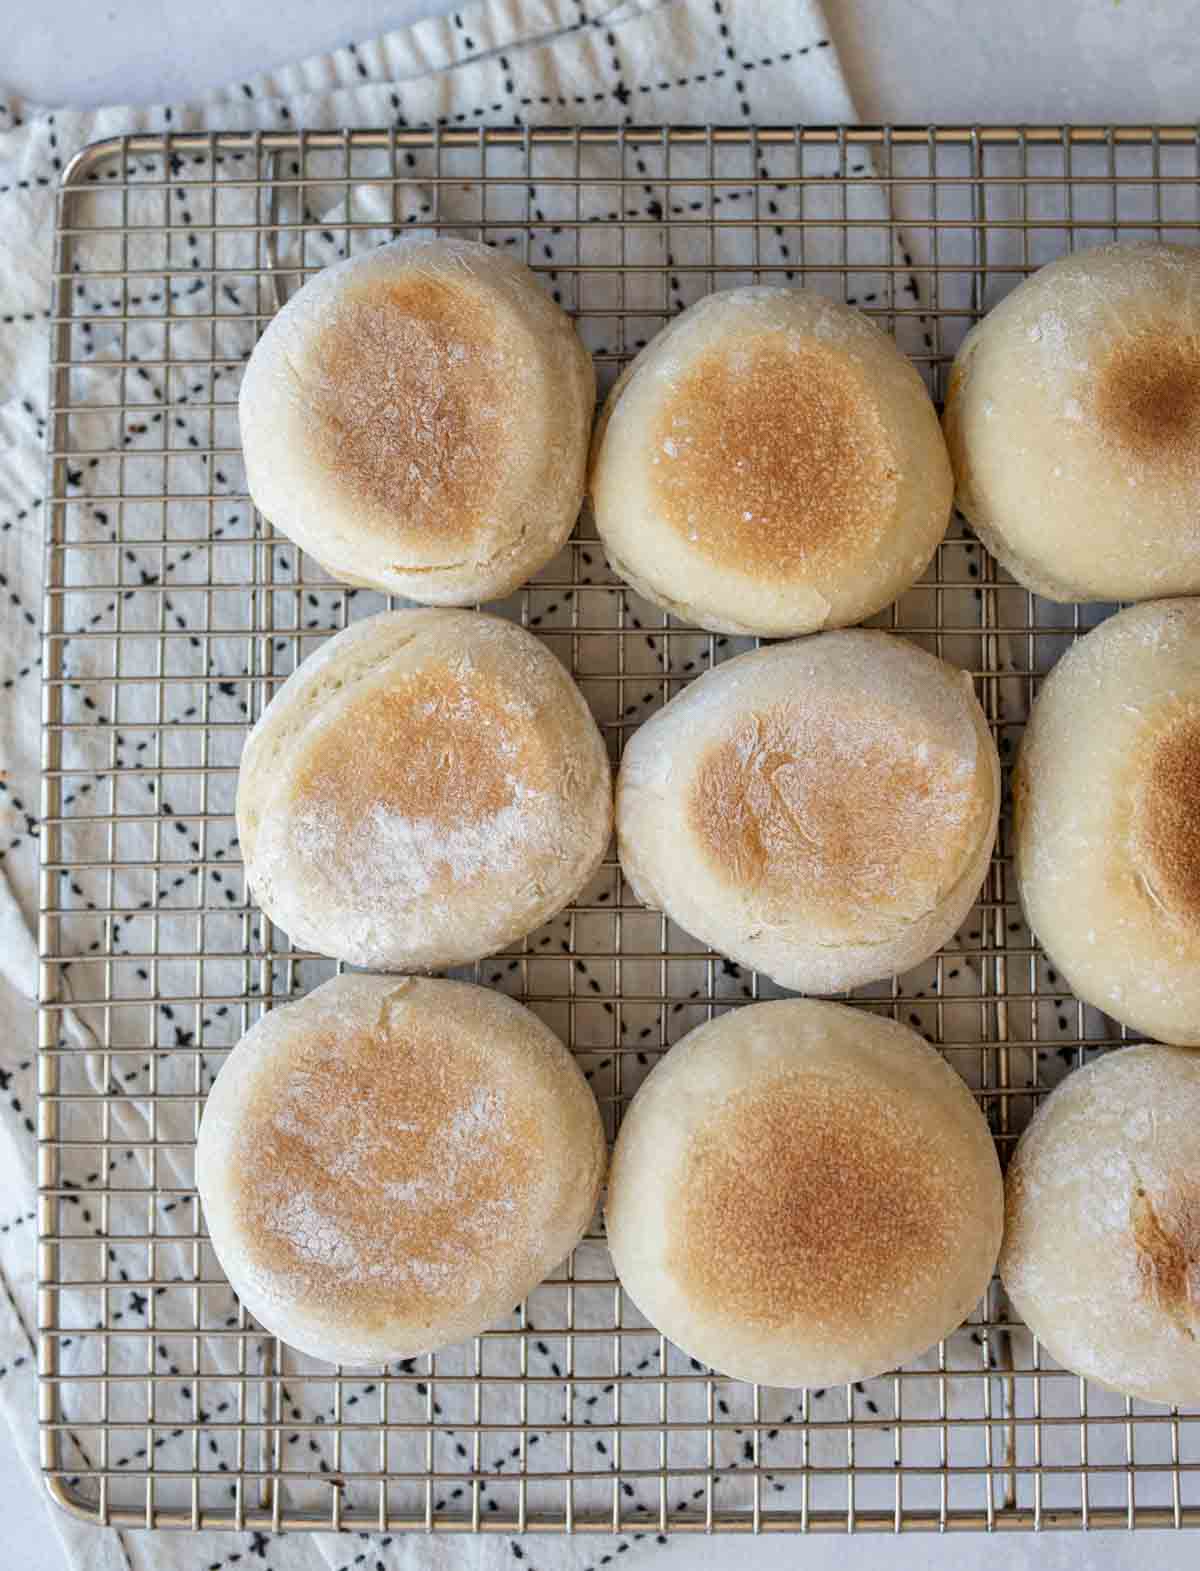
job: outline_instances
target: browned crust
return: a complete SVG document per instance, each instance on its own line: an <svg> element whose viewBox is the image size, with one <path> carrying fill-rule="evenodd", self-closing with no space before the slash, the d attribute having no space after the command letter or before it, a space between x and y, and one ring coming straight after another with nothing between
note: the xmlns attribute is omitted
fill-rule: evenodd
<svg viewBox="0 0 1200 1571"><path fill-rule="evenodd" d="M792 1073L731 1098L692 1136L680 1181L677 1217L668 1244L668 1263L689 1297L717 1316L774 1332L813 1324L868 1324L895 1314L903 1297L928 1280L953 1246L960 1205L952 1173L891 1099L849 1081Z"/></svg>
<svg viewBox="0 0 1200 1571"><path fill-rule="evenodd" d="M1156 328L1132 335L1115 335L1105 358L1096 366L1090 383L1091 403L1101 436L1130 458L1171 471L1195 472L1200 461L1200 341L1194 336Z"/></svg>
<svg viewBox="0 0 1200 1571"><path fill-rule="evenodd" d="M744 891L776 892L794 906L809 901L880 914L905 905L915 887L937 891L953 885L975 845L980 812L978 769L961 774L959 755L929 744L921 758L901 730L889 728L887 714L870 714L836 727L823 725L799 705L781 703L744 717L699 759L689 802L689 820L702 850L724 878Z"/></svg>
<svg viewBox="0 0 1200 1571"><path fill-rule="evenodd" d="M652 487L664 520L709 562L764 581L811 576L870 553L889 525L896 506L899 485L896 449L862 372L844 355L818 341L795 341L781 333L764 333L750 340L709 350L689 366L658 413L652 433Z"/></svg>
<svg viewBox="0 0 1200 1571"><path fill-rule="evenodd" d="M481 531L490 516L498 475L510 462L514 404L520 390L513 387L497 314L475 290L427 274L391 281L376 280L347 294L331 313L330 324L317 338L301 372L310 418L309 429L323 463L350 494L395 520L404 533L430 533L440 539L471 539Z"/></svg>
<svg viewBox="0 0 1200 1571"><path fill-rule="evenodd" d="M383 1028L359 1032L349 1042L328 1032L312 1034L291 1060L285 1081L264 1077L244 1114L231 1165L239 1228L252 1268L286 1282L295 1298L311 1308L335 1307L361 1329L380 1328L400 1318L431 1322L477 1297L491 1258L509 1258L505 1239L534 1241L531 1202L545 1150L538 1112L506 1084L485 1046L426 1022L418 1029L395 1032Z"/></svg>
<svg viewBox="0 0 1200 1571"><path fill-rule="evenodd" d="M1151 742L1148 761L1136 796L1134 833L1139 862L1156 905L1171 918L1192 927L1200 927L1200 704L1188 704L1181 709Z"/></svg>
<svg viewBox="0 0 1200 1571"><path fill-rule="evenodd" d="M312 748L294 781L292 800L298 817L312 816L330 858L359 868L386 883L388 868L361 869L364 849L373 843L372 825L382 816L423 825L431 849L436 835L484 824L524 794L548 792L553 784L552 760L536 725L501 701L493 682L473 666L455 673L444 666L406 676L386 688L369 690L347 705L336 726ZM444 870L448 879L456 873L447 863Z"/></svg>
<svg viewBox="0 0 1200 1571"><path fill-rule="evenodd" d="M1200 1185L1189 1179L1173 1182L1157 1204L1143 1186L1136 1187L1130 1206L1130 1225L1135 1251L1141 1296L1169 1316L1187 1338L1196 1339L1193 1323L1200 1311Z"/></svg>

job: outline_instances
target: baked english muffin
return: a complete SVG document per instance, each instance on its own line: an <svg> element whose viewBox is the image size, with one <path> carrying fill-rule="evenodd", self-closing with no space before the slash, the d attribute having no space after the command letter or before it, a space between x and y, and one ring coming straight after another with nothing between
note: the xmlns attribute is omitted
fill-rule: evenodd
<svg viewBox="0 0 1200 1571"><path fill-rule="evenodd" d="M589 484L597 526L612 566L636 591L685 620L721 632L786 636L856 623L887 605L922 575L944 534L950 517L952 478L934 407L918 374L889 338L860 312L803 289L758 286L714 292L681 314L635 357L606 401L594 439Z"/></svg>
<svg viewBox="0 0 1200 1571"><path fill-rule="evenodd" d="M987 1289L1000 1243L1004 1196L999 1166L985 1120L961 1078L914 1031L891 1020L832 1003L792 1000L739 1007L688 1033L653 1069L625 1114L614 1153L606 1207L609 1247L623 1288L651 1323L689 1354L723 1374L769 1385L822 1387L868 1378L920 1354L959 1325Z"/></svg>
<svg viewBox="0 0 1200 1571"><path fill-rule="evenodd" d="M1200 591L1200 249L1170 245L1110 245L1076 253L1044 266L1007 296L966 336L952 368L944 422L956 480L956 502L983 542L1020 583L1057 601L1139 600Z"/></svg>
<svg viewBox="0 0 1200 1571"><path fill-rule="evenodd" d="M1144 1401L1193 1406L1200 1400L1200 1137L1200 1055L1185 1049L1144 1044L1114 1051L1067 1076L1043 1103L1019 1142L1007 1175L1005 1237L1000 1263L1002 1279L1017 1312L1056 1361L1083 1377Z"/></svg>
<svg viewBox="0 0 1200 1571"><path fill-rule="evenodd" d="M338 579L433 604L462 605L502 597L520 586L564 544L580 510L595 392L593 366L570 321L523 264L485 245L457 238L411 237L332 265L307 282L269 323L246 368L238 403L248 489L257 509Z"/></svg>
<svg viewBox="0 0 1200 1571"><path fill-rule="evenodd" d="M592 1216L605 1166L606 1146L596 1102L573 1058L554 1034L525 1007L495 992L459 982L346 974L263 1016L232 1050L207 1099L197 1142L197 1184L214 1250L243 1303L267 1329L311 1356L335 1363L372 1364L413 1356L471 1338L502 1318L575 1246Z"/></svg>
<svg viewBox="0 0 1200 1571"><path fill-rule="evenodd" d="M1134 1030L1180 1045L1200 1047L1200 600L1178 599L1133 606L1102 623L1073 645L1046 678L1026 728L1013 778L1015 868L1019 893L1030 926L1077 996Z"/></svg>
<svg viewBox="0 0 1200 1571"><path fill-rule="evenodd" d="M624 749L617 785L617 834L621 866L637 896L715 949L799 992L835 993L918 965L949 939L978 896L994 843L1000 794L998 754L968 675L889 633L847 628L733 657L697 679L635 732Z"/></svg>
<svg viewBox="0 0 1200 1571"><path fill-rule="evenodd" d="M481 958L520 938L564 907L595 872L609 843L612 819L611 772L604 742L583 696L556 656L530 633L510 622L468 610L414 609L380 614L346 628L304 661L275 694L245 743L235 811L247 880L257 903L298 945L371 969L437 969Z"/></svg>

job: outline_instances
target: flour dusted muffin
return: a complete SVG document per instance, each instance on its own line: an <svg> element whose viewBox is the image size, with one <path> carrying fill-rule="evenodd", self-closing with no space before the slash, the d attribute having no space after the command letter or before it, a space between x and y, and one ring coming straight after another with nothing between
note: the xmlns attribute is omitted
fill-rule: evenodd
<svg viewBox="0 0 1200 1571"><path fill-rule="evenodd" d="M525 935L568 903L597 869L608 843L612 818L611 773L603 740L582 695L560 662L534 636L512 623L470 611L417 609L382 614L346 628L301 664L277 692L246 741L235 808L247 879L255 899L296 945L373 969L436 969L480 958Z"/></svg>
<svg viewBox="0 0 1200 1571"><path fill-rule="evenodd" d="M994 843L1000 791L998 755L967 674L888 633L856 629L830 632L741 655L701 676L637 731L625 747L617 786L617 833L621 865L636 894L710 946L798 991L831 994L923 962L951 936L977 897Z"/></svg>
<svg viewBox="0 0 1200 1571"><path fill-rule="evenodd" d="M739 1007L694 1030L672 1048L639 1089L623 1121L613 1157L606 1208L608 1242L622 1286L649 1321L689 1354L725 1374L770 1385L820 1387L868 1378L918 1355L954 1329L976 1304L990 1279L1001 1237L1004 1189L988 1127L961 1078L915 1032L888 1019L831 1003L794 1000Z"/></svg>
<svg viewBox="0 0 1200 1571"><path fill-rule="evenodd" d="M967 335L953 365L944 426L957 480L957 503L989 550L1025 586L1054 600L1135 600L1200 592L1200 249L1172 245L1108 245L1069 256L1045 266L1017 287Z"/></svg>
<svg viewBox="0 0 1200 1571"><path fill-rule="evenodd" d="M1024 735L1013 782L1015 859L1018 889L1030 926L1077 995L1133 1029L1178 1045L1200 1046L1200 600L1177 599L1134 606L1102 623L1074 644L1043 684Z"/></svg>
<svg viewBox="0 0 1200 1571"><path fill-rule="evenodd" d="M248 489L261 512L339 579L430 603L459 605L501 597L521 585L563 545L579 512L595 393L593 366L569 320L520 261L466 239L410 237L330 266L310 280L269 323L246 368L238 404Z"/></svg>
<svg viewBox="0 0 1200 1571"><path fill-rule="evenodd" d="M947 530L953 480L934 408L919 375L890 339L863 314L804 289L758 286L716 292L690 307L643 349L613 388L593 442L590 487L598 529L613 568L640 593L682 618L722 632L785 636L858 622L891 602L922 574Z"/></svg>
<svg viewBox="0 0 1200 1571"><path fill-rule="evenodd" d="M1184 1048L1145 1045L1114 1051L1066 1077L1044 1102L1019 1143L1007 1176L1005 1237L1000 1263L1002 1279L1017 1311L1056 1361L1080 1375L1142 1400L1183 1405L1200 1404L1200 1055Z"/></svg>
<svg viewBox="0 0 1200 1571"><path fill-rule="evenodd" d="M214 1250L243 1303L267 1329L311 1356L339 1363L378 1363L425 1353L476 1335L504 1316L576 1245L593 1213L605 1164L605 1138L595 1100L574 1060L553 1033L523 1006L502 995L461 982L345 975L262 1017L233 1050L209 1094L197 1139L197 1184Z"/></svg>

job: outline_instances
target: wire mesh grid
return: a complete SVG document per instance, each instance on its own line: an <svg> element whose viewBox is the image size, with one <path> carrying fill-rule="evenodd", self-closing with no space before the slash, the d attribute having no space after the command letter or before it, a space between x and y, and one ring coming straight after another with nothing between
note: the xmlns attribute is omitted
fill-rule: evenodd
<svg viewBox="0 0 1200 1571"><path fill-rule="evenodd" d="M304 1359L264 1334L237 1305L210 1250L193 1185L193 1143L204 1096L227 1051L263 1009L323 981L333 963L295 951L246 899L231 809L242 740L276 687L328 634L387 602L336 584L253 512L245 496L235 418L240 369L266 319L302 280L330 261L406 230L435 229L483 238L526 259L575 319L606 386L667 318L714 287L795 281L854 302L897 336L940 401L951 357L967 328L1031 269L1069 249L1118 237L1196 240L1198 141L1193 128L481 130L449 127L385 132L131 136L86 149L64 176L56 240L45 593L39 1250L42 1455L52 1495L81 1516L127 1526L629 1532L1187 1525L1200 1521L1200 1416L1125 1400L1058 1369L1010 1314L998 1281L962 1328L913 1366L847 1389L784 1393L715 1377L650 1330L614 1281L598 1221L571 1259L503 1324L466 1347L364 1373ZM596 1091L611 1137L630 1096L662 1051L703 1018L779 990L709 952L632 898L611 855L576 905L508 953L461 973L517 994L569 1041ZM937 1044L977 1093L1004 1159L1039 1098L1069 1069L1124 1039L1119 1027L1071 998L1020 920L1005 822L981 900L952 945L918 971L851 995L854 1003L910 1022ZM638 599L608 572L587 516L561 555L499 609L541 635L576 674L617 759L625 736L696 674L750 644L694 631ZM1113 607L1057 608L1012 585L957 520L925 578L876 620L972 671L1007 769L1037 682L1072 639Z"/></svg>

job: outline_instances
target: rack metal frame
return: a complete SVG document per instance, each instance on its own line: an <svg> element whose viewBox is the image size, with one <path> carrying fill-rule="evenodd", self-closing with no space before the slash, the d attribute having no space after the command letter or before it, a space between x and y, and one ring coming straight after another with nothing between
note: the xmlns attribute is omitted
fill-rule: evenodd
<svg viewBox="0 0 1200 1571"><path fill-rule="evenodd" d="M998 1282L962 1330L914 1367L840 1393L770 1393L712 1376L646 1328L613 1279L598 1231L514 1319L464 1349L366 1375L317 1367L267 1338L241 1310L213 1312L223 1288L190 1179L190 1146L213 1069L260 1010L329 973L258 918L241 885L230 812L241 736L295 662L329 632L306 625L310 600L342 626L370 601L332 583L253 514L237 481L235 325L253 336L293 286L340 250L414 223L513 246L572 309L606 383L685 299L734 282L794 280L853 299L899 338L940 400L952 355L970 325L1021 277L1057 253L1113 237L1197 240L1200 145L1195 127L484 128L449 125L424 130L137 134L90 146L70 163L59 191L51 344L45 594L39 1150L40 1393L44 1474L56 1502L86 1519L127 1527L652 1533L1196 1526L1200 1521L1200 1416L1115 1398L1055 1367L1010 1315ZM564 1033L592 1075L611 1132L647 1064L698 1019L771 992L637 906L610 857L600 882L550 930L474 973L511 987ZM915 989L899 978L851 1000L920 1025L973 1085L1004 1157L1055 1076L1125 1039L1122 1030L1069 997L1020 922L1005 827L975 916ZM734 647L649 609L607 573L586 519L563 555L503 608L560 651L593 703L615 755L644 714ZM1051 607L1017 587L956 524L922 584L878 619L971 670L1007 767L1040 675L1104 609ZM208 331L209 353L177 354L178 326ZM179 483L179 459L208 464L206 486ZM245 670L232 676L207 658L237 644ZM130 351L144 333L158 331L161 354ZM178 302L202 279L205 309ZM213 991L216 961L240 979Z"/></svg>

